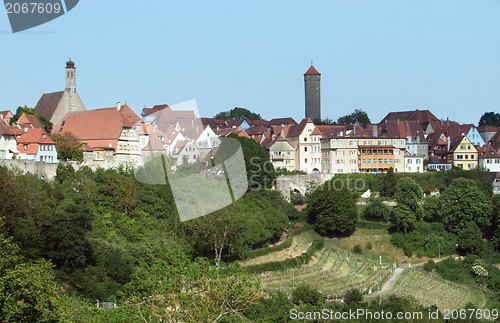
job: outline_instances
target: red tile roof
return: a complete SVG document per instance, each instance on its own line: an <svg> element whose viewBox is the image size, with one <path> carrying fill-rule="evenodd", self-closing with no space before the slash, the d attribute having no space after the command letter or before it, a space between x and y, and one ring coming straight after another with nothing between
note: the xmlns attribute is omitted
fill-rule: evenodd
<svg viewBox="0 0 500 323"><path fill-rule="evenodd" d="M21 128L27 127L34 128L43 128L42 124L40 122L36 116L30 114L24 113L23 113L16 122L16 124L20 124Z"/></svg>
<svg viewBox="0 0 500 323"><path fill-rule="evenodd" d="M170 107L166 104L162 104L164 105L156 105L151 108L143 108L142 114L148 116L163 109L168 108Z"/></svg>
<svg viewBox="0 0 500 323"><path fill-rule="evenodd" d="M390 112L380 121L379 125L383 124L387 121L392 121L401 120L399 121L408 120L417 121L421 124L427 124L431 122L442 122L428 110L416 110L414 111L410 111Z"/></svg>
<svg viewBox="0 0 500 323"><path fill-rule="evenodd" d="M26 133L23 131L20 138L16 135L16 140L18 145L18 149L21 153L25 153L29 155L34 155L37 153L39 144L48 144L55 145L55 142L52 140L50 138L44 129L36 128L37 129L29 128ZM28 145L28 150L24 150L24 145Z"/></svg>
<svg viewBox="0 0 500 323"><path fill-rule="evenodd" d="M313 121L309 118L304 118L299 124L291 126L290 127L289 132L288 130L287 138L296 137L300 136L308 123L313 123Z"/></svg>
<svg viewBox="0 0 500 323"><path fill-rule="evenodd" d="M0 122L0 136L2 135L13 136L16 134L12 131L13 129L2 122Z"/></svg>
<svg viewBox="0 0 500 323"><path fill-rule="evenodd" d="M308 69L304 75L321 75L315 68L312 64L309 69Z"/></svg>
<svg viewBox="0 0 500 323"><path fill-rule="evenodd" d="M270 126L277 126L292 125L296 125L297 123L293 118L289 117L285 118L279 118L273 119L269 121Z"/></svg>
<svg viewBox="0 0 500 323"><path fill-rule="evenodd" d="M98 147L113 147L116 151L118 138L119 138L123 128L132 128L133 124L119 111L115 109L98 109L96 110L91 110L74 112L70 112L54 126L53 133L59 133L70 132L83 142L88 143L91 148Z"/></svg>
<svg viewBox="0 0 500 323"><path fill-rule="evenodd" d="M490 158L500 158L500 155L498 151L494 149L494 147L493 146L489 144L486 144L484 145L478 149L478 157L479 159Z"/></svg>

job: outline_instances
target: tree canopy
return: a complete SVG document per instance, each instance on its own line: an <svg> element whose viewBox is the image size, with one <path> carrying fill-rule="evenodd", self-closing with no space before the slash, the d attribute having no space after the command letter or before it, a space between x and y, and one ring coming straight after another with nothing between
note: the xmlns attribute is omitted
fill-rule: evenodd
<svg viewBox="0 0 500 323"><path fill-rule="evenodd" d="M62 134L54 134L50 137L55 143L58 156L58 159L64 161L78 161L83 162L83 152L79 149L83 145L76 136L69 132L65 132Z"/></svg>
<svg viewBox="0 0 500 323"><path fill-rule="evenodd" d="M408 232L414 229L417 223L421 221L423 216L423 208L421 204L421 201L423 197L423 192L419 185L412 178L404 177L398 181L396 188L395 197L398 204L393 210L392 221L400 231Z"/></svg>
<svg viewBox="0 0 500 323"><path fill-rule="evenodd" d="M215 115L214 119L231 120L241 119L250 120L263 120L260 114L255 113L245 108L237 107L234 108L228 111L219 112L219 113Z"/></svg>
<svg viewBox="0 0 500 323"><path fill-rule="evenodd" d="M25 105L24 107L20 106L17 108L16 112L10 120L10 124L12 125L16 123L20 116L24 113L30 114L36 116L42 125L45 129L46 130L50 127L52 127L52 123L49 120L42 116L39 116L36 111L35 108L30 108Z"/></svg>
<svg viewBox="0 0 500 323"><path fill-rule="evenodd" d="M344 233L354 229L358 219L358 213L356 203L356 195L341 181L342 186L332 179L320 186L315 190L307 195L308 206L310 210L310 220L315 223L317 231L321 234L330 234L338 232Z"/></svg>
<svg viewBox="0 0 500 323"><path fill-rule="evenodd" d="M338 124L352 124L356 122L358 122L362 124L367 124L371 123L370 119L365 111L359 109L355 109L352 113L338 118L337 123Z"/></svg>
<svg viewBox="0 0 500 323"><path fill-rule="evenodd" d="M500 127L500 113L490 112L485 112L481 117L478 123L478 126L481 127L487 126Z"/></svg>

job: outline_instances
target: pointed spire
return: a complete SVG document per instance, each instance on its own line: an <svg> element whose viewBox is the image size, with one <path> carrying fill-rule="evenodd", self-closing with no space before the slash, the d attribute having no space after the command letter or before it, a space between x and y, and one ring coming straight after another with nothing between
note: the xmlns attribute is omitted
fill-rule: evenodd
<svg viewBox="0 0 500 323"><path fill-rule="evenodd" d="M308 69L304 75L321 75L315 68L311 63L311 65L309 69Z"/></svg>

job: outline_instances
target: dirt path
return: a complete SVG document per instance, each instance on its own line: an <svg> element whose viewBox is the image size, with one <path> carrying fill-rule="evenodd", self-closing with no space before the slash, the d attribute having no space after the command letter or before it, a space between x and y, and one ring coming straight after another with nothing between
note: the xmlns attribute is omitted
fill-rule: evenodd
<svg viewBox="0 0 500 323"><path fill-rule="evenodd" d="M380 295L384 294L390 290L401 274L405 269L406 268L396 268L390 279L384 283L380 291L378 291L369 295L367 295L363 298L373 298Z"/></svg>

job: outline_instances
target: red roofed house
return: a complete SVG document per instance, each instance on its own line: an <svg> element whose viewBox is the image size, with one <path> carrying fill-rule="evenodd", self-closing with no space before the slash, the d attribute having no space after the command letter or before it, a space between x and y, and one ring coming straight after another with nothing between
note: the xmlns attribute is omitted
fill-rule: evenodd
<svg viewBox="0 0 500 323"><path fill-rule="evenodd" d="M316 127L310 118L305 118L297 125L283 127L286 134L286 138L295 150L295 169L303 171L307 173L319 173L322 171L321 154L321 145L320 140L322 136L320 132Z"/></svg>
<svg viewBox="0 0 500 323"><path fill-rule="evenodd" d="M134 164L138 165L142 164L141 152L139 138L136 127L120 110L119 104L117 108L111 109L109 108L75 112L69 113L58 123L53 127L53 133L61 134L65 132L69 132L76 136L82 143L87 143L90 148L94 150L94 161L103 161L103 168L118 166L120 164Z"/></svg>
<svg viewBox="0 0 500 323"><path fill-rule="evenodd" d="M36 105L35 109L38 115L44 117L53 124L58 123L68 112L84 111L86 110L76 90L76 70L74 62L70 59L66 64L66 87L64 91L43 94Z"/></svg>
<svg viewBox="0 0 500 323"><path fill-rule="evenodd" d="M57 152L55 146L55 142L53 142L43 128L29 128L25 128L16 130L17 149L20 153L18 158L45 162L48 163L58 163Z"/></svg>
<svg viewBox="0 0 500 323"><path fill-rule="evenodd" d="M295 168L295 150L291 144L284 138L278 134L274 140L269 138L264 141L270 141L263 144L273 164L275 169L284 168L288 171L293 171Z"/></svg>
<svg viewBox="0 0 500 323"><path fill-rule="evenodd" d="M480 168L484 168L491 172L500 172L500 155L490 144L486 144L478 149L478 163Z"/></svg>

